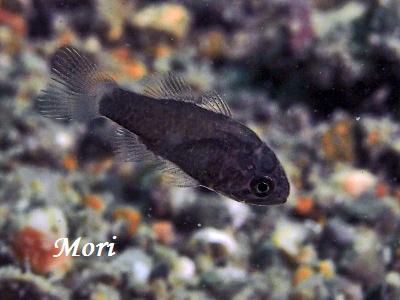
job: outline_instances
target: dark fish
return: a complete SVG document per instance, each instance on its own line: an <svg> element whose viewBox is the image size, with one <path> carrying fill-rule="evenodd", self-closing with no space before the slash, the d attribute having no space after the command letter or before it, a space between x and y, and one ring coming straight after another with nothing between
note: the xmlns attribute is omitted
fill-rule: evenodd
<svg viewBox="0 0 400 300"><path fill-rule="evenodd" d="M193 95L189 86L183 79L172 74L147 78L143 95L122 89L113 79L101 71L90 61L73 48L67 47L58 50L54 58L52 70L52 81L47 90L43 91L37 102L38 109L44 115L51 118L89 120L101 116L106 117L119 125L113 143L119 157L126 161L148 161L154 163L167 174L171 184L184 187L201 185L241 202L259 205L277 204L286 202L290 189L288 180L282 167L273 151L251 130L231 117L231 113L225 101L214 91L197 97Z"/></svg>

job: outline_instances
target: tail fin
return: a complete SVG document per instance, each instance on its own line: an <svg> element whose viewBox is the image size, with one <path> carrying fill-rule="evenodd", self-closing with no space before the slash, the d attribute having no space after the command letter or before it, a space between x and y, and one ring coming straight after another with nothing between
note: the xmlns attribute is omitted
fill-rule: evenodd
<svg viewBox="0 0 400 300"><path fill-rule="evenodd" d="M99 103L103 95L110 89L117 85L111 77L100 71L96 65L75 49L71 47L63 47L57 51L54 57L51 70L51 82L48 86L37 99L36 104L37 109L46 117L58 119L74 119L84 121L88 121L99 116Z"/></svg>

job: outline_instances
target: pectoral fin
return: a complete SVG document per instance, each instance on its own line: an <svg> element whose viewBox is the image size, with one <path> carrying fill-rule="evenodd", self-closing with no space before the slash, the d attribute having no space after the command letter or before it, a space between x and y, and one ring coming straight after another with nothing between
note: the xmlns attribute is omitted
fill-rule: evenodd
<svg viewBox="0 0 400 300"><path fill-rule="evenodd" d="M123 162L149 162L153 163L158 162L156 155L151 151L141 142L139 137L135 134L128 130L120 126L118 126L115 132L114 137L112 142L115 154L118 161Z"/></svg>
<svg viewBox="0 0 400 300"><path fill-rule="evenodd" d="M155 154L145 146L137 135L126 129L119 126L116 131L113 141L113 147L118 161L123 162L146 162L155 165L157 170L163 173L163 182L171 186L186 187L194 187L200 184L175 164Z"/></svg>
<svg viewBox="0 0 400 300"><path fill-rule="evenodd" d="M167 160L160 159L160 165L158 169L163 173L163 182L171 186L184 187L195 187L200 185L199 182L186 173L180 168L175 164Z"/></svg>

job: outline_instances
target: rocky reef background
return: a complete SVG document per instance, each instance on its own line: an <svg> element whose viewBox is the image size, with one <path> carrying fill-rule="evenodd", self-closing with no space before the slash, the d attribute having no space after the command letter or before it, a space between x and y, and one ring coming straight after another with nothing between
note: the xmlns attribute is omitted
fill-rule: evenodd
<svg viewBox="0 0 400 300"><path fill-rule="evenodd" d="M75 300L173 299L400 299L400 2L395 0L295 0L184 0L180 1L102 0L2 0L0 7L0 300L70 299ZM247 206L201 189L176 189L163 185L161 176L143 164L119 164L114 161L110 143L112 125L102 119L87 125L57 122L43 118L35 111L34 100L49 80L49 66L53 52L63 45L72 45L88 53L121 84L130 89L140 90L140 80L150 73L173 71L183 75L198 93L214 89L224 94L237 119L247 124L272 146L283 163L292 183L292 193L287 204L271 207ZM53 257L55 240L61 236L96 243L109 240L118 235L115 257Z"/></svg>

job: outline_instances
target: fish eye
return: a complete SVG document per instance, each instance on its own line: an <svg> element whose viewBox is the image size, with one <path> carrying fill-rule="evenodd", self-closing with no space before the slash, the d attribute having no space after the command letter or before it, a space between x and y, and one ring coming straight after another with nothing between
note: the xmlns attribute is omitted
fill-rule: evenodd
<svg viewBox="0 0 400 300"><path fill-rule="evenodd" d="M275 185L274 186L274 181L269 177L256 177L251 181L250 185L252 193L258 197L265 197L269 195L274 189Z"/></svg>

